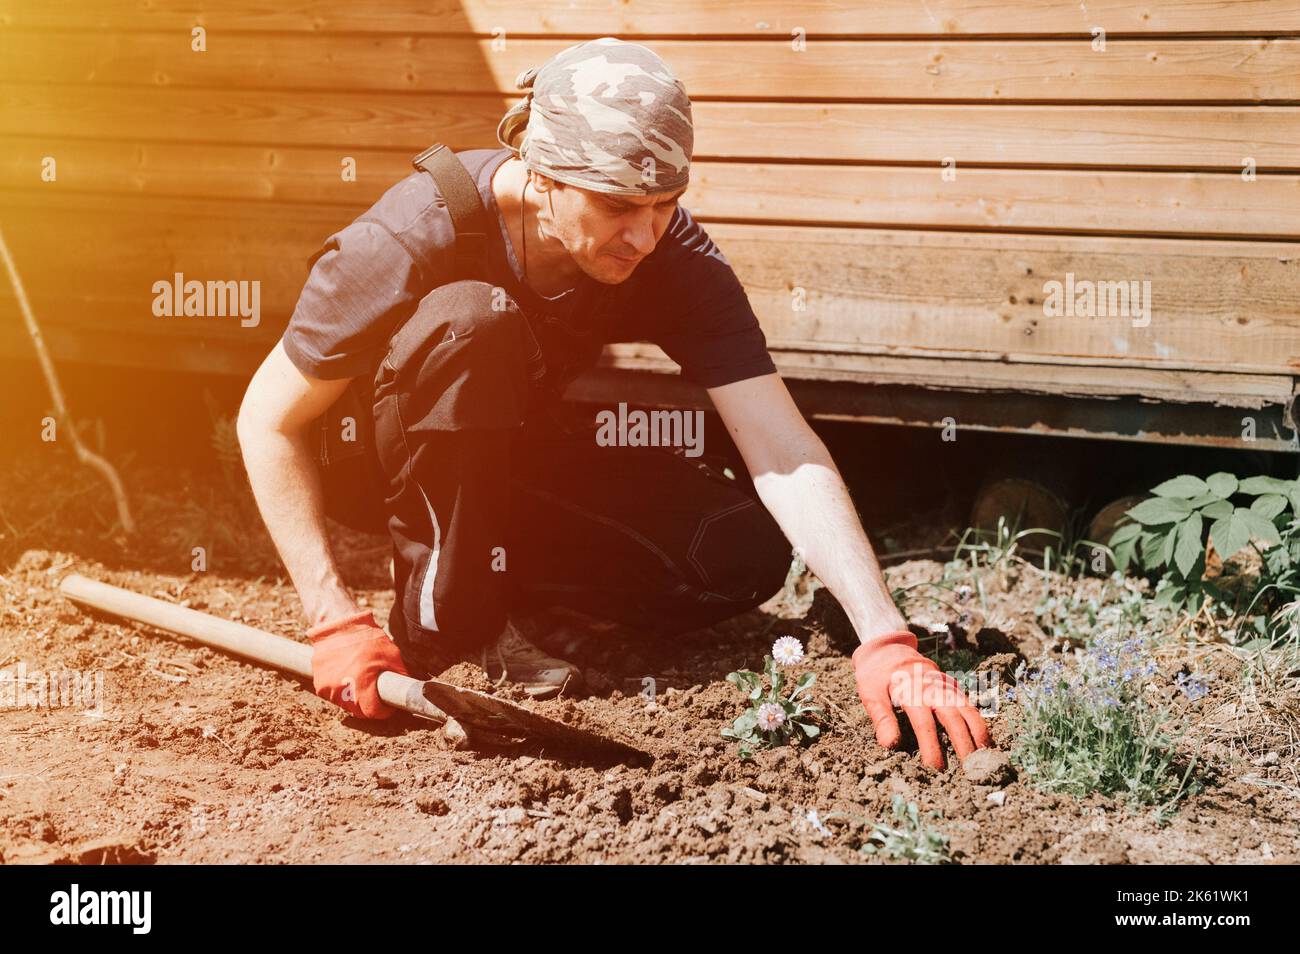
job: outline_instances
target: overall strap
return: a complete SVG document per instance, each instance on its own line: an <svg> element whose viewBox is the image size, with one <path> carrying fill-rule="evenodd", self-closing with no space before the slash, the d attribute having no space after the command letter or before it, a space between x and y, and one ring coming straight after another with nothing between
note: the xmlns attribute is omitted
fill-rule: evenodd
<svg viewBox="0 0 1300 954"><path fill-rule="evenodd" d="M464 166L449 147L436 143L412 159L413 166L432 177L447 205L456 234L454 254L456 279L479 277L483 269L486 255L488 218L477 186Z"/></svg>

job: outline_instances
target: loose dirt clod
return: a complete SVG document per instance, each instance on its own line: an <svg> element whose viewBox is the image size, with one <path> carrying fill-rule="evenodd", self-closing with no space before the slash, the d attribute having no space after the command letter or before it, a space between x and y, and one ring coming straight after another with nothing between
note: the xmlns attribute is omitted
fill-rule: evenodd
<svg viewBox="0 0 1300 954"><path fill-rule="evenodd" d="M1013 772L1007 753L996 749L977 749L965 758L962 765L965 776L974 783L995 786L1004 784L1011 776Z"/></svg>

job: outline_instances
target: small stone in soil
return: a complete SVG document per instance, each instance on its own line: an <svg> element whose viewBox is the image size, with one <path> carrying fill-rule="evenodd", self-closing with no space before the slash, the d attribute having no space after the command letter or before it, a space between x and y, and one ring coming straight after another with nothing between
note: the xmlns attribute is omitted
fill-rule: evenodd
<svg viewBox="0 0 1300 954"><path fill-rule="evenodd" d="M499 816L500 824L505 825L516 825L521 824L526 820L527 816L525 809L519 806L514 806L507 809Z"/></svg>
<svg viewBox="0 0 1300 954"><path fill-rule="evenodd" d="M679 773L666 772L650 780L649 784L654 797L662 802L672 802L681 797L682 787L682 778Z"/></svg>
<svg viewBox="0 0 1300 954"><path fill-rule="evenodd" d="M863 777L879 781L888 775L890 771L890 763L882 761L867 766L863 772Z"/></svg>
<svg viewBox="0 0 1300 954"><path fill-rule="evenodd" d="M1009 757L1006 753L996 749L976 749L962 763L964 773L969 780L978 784L999 785L1008 780L1012 773Z"/></svg>
<svg viewBox="0 0 1300 954"><path fill-rule="evenodd" d="M896 777L891 777L886 784L887 791L891 794L901 795L908 798L912 798L913 792L911 785L903 779Z"/></svg>
<svg viewBox="0 0 1300 954"><path fill-rule="evenodd" d="M284 758L289 760L296 759L303 755L307 748L300 741L292 739L285 739L278 743L275 747L276 752Z"/></svg>
<svg viewBox="0 0 1300 954"><path fill-rule="evenodd" d="M421 795L416 798L416 806L423 813L436 816L443 816L449 813L449 807L447 802L442 798L437 796Z"/></svg>

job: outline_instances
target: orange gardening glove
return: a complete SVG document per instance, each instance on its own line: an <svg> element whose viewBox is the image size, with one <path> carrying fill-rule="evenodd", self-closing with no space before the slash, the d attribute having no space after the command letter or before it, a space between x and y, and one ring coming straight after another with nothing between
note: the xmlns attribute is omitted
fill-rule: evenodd
<svg viewBox="0 0 1300 954"><path fill-rule="evenodd" d="M945 763L934 718L942 724L959 759L963 759L977 748L992 747L992 741L983 718L962 691L956 680L941 671L936 663L917 652L917 638L909 632L899 630L859 646L852 656L858 694L873 723L878 744L887 749L895 748L900 740L900 729L893 710L895 706L901 707L911 723L924 764L942 771Z"/></svg>
<svg viewBox="0 0 1300 954"><path fill-rule="evenodd" d="M312 644L313 683L316 694L338 705L357 717L373 719L386 719L396 711L380 700L377 685L378 675L386 670L409 676L403 664L400 651L383 629L379 627L369 610L323 623L310 629L307 634Z"/></svg>

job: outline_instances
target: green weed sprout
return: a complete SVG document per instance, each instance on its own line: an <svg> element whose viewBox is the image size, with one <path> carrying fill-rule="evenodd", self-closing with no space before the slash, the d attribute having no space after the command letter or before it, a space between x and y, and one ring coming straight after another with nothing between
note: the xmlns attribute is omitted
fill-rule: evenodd
<svg viewBox="0 0 1300 954"><path fill-rule="evenodd" d="M896 828L880 822L874 824L868 842L860 848L863 853L871 855L884 855L896 860L905 860L920 864L943 864L951 862L947 836L926 827L921 821L916 803L906 801L902 795L894 795L892 802L892 812Z"/></svg>

